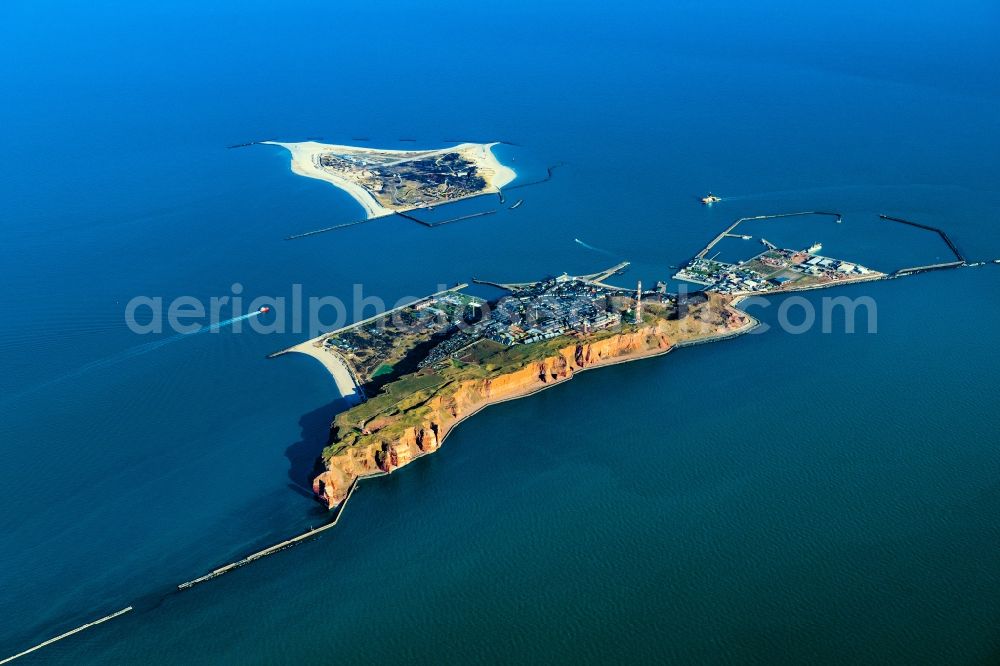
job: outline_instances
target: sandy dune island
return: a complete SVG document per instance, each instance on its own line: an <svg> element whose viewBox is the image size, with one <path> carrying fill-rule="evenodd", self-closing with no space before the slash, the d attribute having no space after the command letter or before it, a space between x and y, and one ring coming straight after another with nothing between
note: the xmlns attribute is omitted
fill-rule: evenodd
<svg viewBox="0 0 1000 666"><path fill-rule="evenodd" d="M291 153L291 168L294 173L328 182L350 194L364 209L368 219L438 205L485 194L497 193L517 176L515 171L499 162L491 149L498 143L466 143L435 150L392 150L319 143L314 141L296 142L265 141L261 143L283 147Z"/></svg>

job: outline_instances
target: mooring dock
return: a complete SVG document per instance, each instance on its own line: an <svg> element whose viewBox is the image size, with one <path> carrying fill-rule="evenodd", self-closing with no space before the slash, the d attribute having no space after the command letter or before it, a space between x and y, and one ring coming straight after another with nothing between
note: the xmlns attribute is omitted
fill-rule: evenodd
<svg viewBox="0 0 1000 666"><path fill-rule="evenodd" d="M834 216L839 222L843 217L839 212L817 211L802 211L798 212L764 215L745 217L735 220L732 224L719 234L703 249L699 253L695 255L694 259L703 259L711 249L725 238L730 237L743 237L746 235L740 234L733 234L734 230L742 223L746 221L813 215Z"/></svg>

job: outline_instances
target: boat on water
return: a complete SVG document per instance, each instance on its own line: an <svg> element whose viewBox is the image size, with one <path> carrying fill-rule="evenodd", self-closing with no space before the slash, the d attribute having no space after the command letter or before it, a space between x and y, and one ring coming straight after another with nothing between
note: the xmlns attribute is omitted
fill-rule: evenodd
<svg viewBox="0 0 1000 666"><path fill-rule="evenodd" d="M822 243L815 243L807 249L807 253L813 254L822 250Z"/></svg>
<svg viewBox="0 0 1000 666"><path fill-rule="evenodd" d="M508 209L512 210L517 208L523 204L523 199L519 199Z"/></svg>
<svg viewBox="0 0 1000 666"><path fill-rule="evenodd" d="M705 205L710 205L717 202L721 201L721 198L711 193L708 194L708 195L701 198L701 203Z"/></svg>

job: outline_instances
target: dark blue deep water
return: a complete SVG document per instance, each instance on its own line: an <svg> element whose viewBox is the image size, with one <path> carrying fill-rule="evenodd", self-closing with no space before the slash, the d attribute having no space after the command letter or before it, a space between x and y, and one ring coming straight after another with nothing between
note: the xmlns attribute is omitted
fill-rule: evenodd
<svg viewBox="0 0 1000 666"><path fill-rule="evenodd" d="M1000 266L965 269L842 289L877 301L877 333L781 332L779 302L753 309L771 331L590 373L533 398L492 407L456 430L440 453L360 488L334 531L189 591L170 595L177 583L316 524L326 516L303 489L340 401L326 373L309 358L264 358L305 335L223 331L177 339L132 334L124 325L124 305L135 296L224 296L239 282L244 296L351 295L354 283L390 302L475 276L519 280L556 272L585 273L625 258L634 262L623 283L661 280L734 217L800 210L839 210L842 226L814 218L767 229L769 239L799 245L822 239L826 252L886 269L943 259L947 252L931 237L877 220L882 211L946 228L970 259L1000 258L1000 11L994 1L839 2L811 9L798 2L504 3L300 2L80 3L12 0L0 6L0 232L3 319L0 337L0 658L130 604L137 611L35 653L22 663L108 664L639 660L687 663L995 663L1000 657L1000 400L997 393ZM288 234L356 219L361 209L334 187L290 174L285 153L267 145L226 151L226 145L260 139L300 140L311 137L389 147L440 146L445 139L507 140L500 153L527 177L562 161L550 183L518 190L520 209L431 230L394 218L289 243ZM729 198L709 210L696 203L710 189ZM806 295L817 306L833 290Z"/></svg>

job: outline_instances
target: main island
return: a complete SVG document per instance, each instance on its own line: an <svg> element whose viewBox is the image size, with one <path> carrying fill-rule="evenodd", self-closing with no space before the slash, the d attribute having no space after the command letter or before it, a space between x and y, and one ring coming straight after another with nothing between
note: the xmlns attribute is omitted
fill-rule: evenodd
<svg viewBox="0 0 1000 666"><path fill-rule="evenodd" d="M781 249L767 242L762 253L735 265L695 257L677 276L704 287L691 293L668 294L664 282L649 290L618 287L605 281L630 265L626 261L597 274L578 276L561 275L523 283L485 283L508 292L491 302L462 292L469 285L461 284L279 352L301 352L321 360L338 382L339 391L357 403L336 416L312 486L316 497L331 510L344 503L359 479L390 473L439 448L453 427L488 405L523 397L567 381L581 371L667 353L679 347L724 339L745 333L756 326L756 320L736 306L749 295L817 288L886 277L885 273L817 254L819 245L806 249Z"/></svg>

